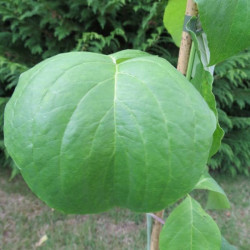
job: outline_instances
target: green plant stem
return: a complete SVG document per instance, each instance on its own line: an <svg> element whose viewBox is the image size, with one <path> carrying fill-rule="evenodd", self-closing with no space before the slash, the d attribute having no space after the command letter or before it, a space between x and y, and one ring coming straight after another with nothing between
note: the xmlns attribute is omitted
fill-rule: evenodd
<svg viewBox="0 0 250 250"><path fill-rule="evenodd" d="M192 42L192 44L189 58L187 71L186 76L187 80L191 81L189 80L191 80L191 75L193 68L194 61L195 55L195 49L194 42Z"/></svg>
<svg viewBox="0 0 250 250"><path fill-rule="evenodd" d="M147 224L147 250L150 250L151 240L151 235L152 221L152 217L148 214L146 214Z"/></svg>

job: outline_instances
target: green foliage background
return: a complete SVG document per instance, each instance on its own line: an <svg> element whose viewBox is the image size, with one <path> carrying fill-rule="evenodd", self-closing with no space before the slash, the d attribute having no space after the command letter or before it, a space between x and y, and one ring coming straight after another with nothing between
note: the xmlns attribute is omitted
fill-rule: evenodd
<svg viewBox="0 0 250 250"><path fill-rule="evenodd" d="M221 147L218 153L211 159L210 164L211 168L215 169L218 168L223 172L229 171L233 176L239 173L249 175L250 159L250 50L247 50L217 65L215 69L214 93L216 97L220 124L225 132Z"/></svg>
<svg viewBox="0 0 250 250"><path fill-rule="evenodd" d="M146 0L139 1L133 0L113 0L109 1L93 0L59 0L54 1L42 0L13 0L11 1L0 1L0 125L0 166L8 166L13 164L4 148L2 131L4 106L11 95L21 73L44 59L62 52L73 51L89 51L107 54L129 48L139 49L165 58L175 65L177 61L178 50L163 26L162 19L167 0L160 1ZM249 136L250 126L250 52L240 54L217 66L214 87L219 109L219 119L226 133L222 146L218 154L211 160L210 164L213 169L218 168L224 172L228 171L232 174L243 173L248 175L250 163L250 140Z"/></svg>

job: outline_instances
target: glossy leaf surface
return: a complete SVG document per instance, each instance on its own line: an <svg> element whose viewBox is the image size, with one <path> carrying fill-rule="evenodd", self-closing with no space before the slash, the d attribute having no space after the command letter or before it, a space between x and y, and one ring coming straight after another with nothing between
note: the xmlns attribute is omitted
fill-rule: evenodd
<svg viewBox="0 0 250 250"><path fill-rule="evenodd" d="M216 224L213 220L201 207L198 202L189 196L176 208L175 208L166 221L160 235L160 250L174 250L178 249L189 250L220 250L221 246L221 237L220 232Z"/></svg>
<svg viewBox="0 0 250 250"><path fill-rule="evenodd" d="M74 52L61 54L46 60L21 75L18 85L6 108L4 130L7 149L21 170L23 177L34 192L51 207L69 213L97 213L115 206L126 207L136 211L146 212L157 211L176 201L194 188L204 170L216 123L215 117L196 89L172 66L166 60L137 51L123 51L109 56L85 52Z"/></svg>

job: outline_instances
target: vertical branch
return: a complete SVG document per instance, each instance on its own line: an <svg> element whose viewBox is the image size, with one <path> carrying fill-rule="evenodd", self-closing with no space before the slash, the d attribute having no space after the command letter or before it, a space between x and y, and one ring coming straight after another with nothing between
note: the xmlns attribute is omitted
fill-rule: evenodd
<svg viewBox="0 0 250 250"><path fill-rule="evenodd" d="M186 75L187 70L188 66L190 51L192 42L191 37L187 31L186 32L186 27L185 27L187 22L192 16L196 16L198 12L197 7L193 0L187 0L185 15L184 28L182 34L182 38L179 52L177 68L183 75ZM161 229L162 226L160 222L156 221L155 220L153 227L151 237L151 250L159 250L159 237ZM156 213L155 213L158 217L163 218L164 210L161 211Z"/></svg>
<svg viewBox="0 0 250 250"><path fill-rule="evenodd" d="M159 248L159 237L162 226L162 225L159 221L155 220L154 223L153 230L152 228L151 241L151 250L158 250ZM160 218L163 218L164 212L164 210L161 211L154 214Z"/></svg>
<svg viewBox="0 0 250 250"><path fill-rule="evenodd" d="M190 17L198 15L197 14L197 7L193 0L187 0L187 4L186 8L185 17L184 28L182 34L182 38L179 53L177 68L183 75L186 75L188 64L189 57L191 45L192 42L191 37L187 31L186 30L185 25L187 21L188 21Z"/></svg>

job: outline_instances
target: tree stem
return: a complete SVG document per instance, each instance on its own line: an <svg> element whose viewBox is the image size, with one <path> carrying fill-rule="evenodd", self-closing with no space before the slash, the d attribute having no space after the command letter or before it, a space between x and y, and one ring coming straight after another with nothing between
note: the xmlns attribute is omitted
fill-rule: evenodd
<svg viewBox="0 0 250 250"><path fill-rule="evenodd" d="M177 68L183 75L186 75L188 64L189 57L191 45L192 42L191 37L184 27L184 29L182 33L182 38L179 53ZM197 14L197 7L193 0L187 0L187 3L185 15L185 20L187 17L196 16Z"/></svg>
<svg viewBox="0 0 250 250"><path fill-rule="evenodd" d="M159 250L159 237L162 226L161 222L160 222L156 220L154 222L153 230L152 228L151 241L151 250ZM163 218L164 212L164 210L161 211L154 214L160 218Z"/></svg>
<svg viewBox="0 0 250 250"><path fill-rule="evenodd" d="M185 27L184 28L182 34L182 38L179 52L177 68L183 75L186 75L187 70L188 66L190 51L192 41L190 36ZM159 237L161 229L162 226L160 222L156 221L155 220L153 227L151 237L151 250L159 250ZM198 12L197 7L193 0L187 0L187 2L185 14L185 19L189 16L196 16ZM156 213L155 214L155 215L161 218L163 218L164 210L161 211ZM192 68L189 69L189 74L192 74L190 73L192 69ZM185 26L185 21L184 24Z"/></svg>

